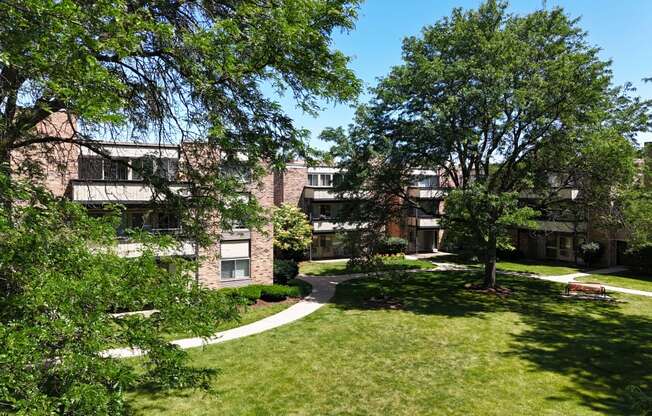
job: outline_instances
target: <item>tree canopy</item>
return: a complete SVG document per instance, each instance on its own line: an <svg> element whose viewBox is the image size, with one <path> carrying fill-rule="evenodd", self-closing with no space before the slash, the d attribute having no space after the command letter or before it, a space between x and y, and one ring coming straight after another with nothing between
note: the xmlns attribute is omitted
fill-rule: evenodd
<svg viewBox="0 0 652 416"><path fill-rule="evenodd" d="M357 207L370 218L375 215L380 224L399 214L405 206L419 206L419 201L409 196L406 190L414 178L413 171L421 169L439 169L442 177L453 186L448 198L456 203L447 205L443 226L473 236L486 262L485 285L495 286L496 247L508 226L524 225L536 212L517 203L520 193L528 191L543 196L556 194L559 190L574 184L579 174L570 162L599 133L604 140L632 140L635 132L647 128L647 103L629 95L629 89L612 86L610 63L599 58L598 48L588 44L585 31L561 9L541 10L522 16L507 13L507 2L488 0L475 10L455 9L450 16L424 28L420 36L405 38L403 45L403 63L393 68L372 91L372 101L358 109L355 122L348 131L333 129L325 131L321 137L335 141L334 151L346 171L340 188L357 195L368 203Z"/></svg>
<svg viewBox="0 0 652 416"><path fill-rule="evenodd" d="M274 212L273 220L274 230L274 248L278 250L282 257L287 257L300 256L309 248L312 241L312 229L306 214L296 207L286 203L277 208Z"/></svg>

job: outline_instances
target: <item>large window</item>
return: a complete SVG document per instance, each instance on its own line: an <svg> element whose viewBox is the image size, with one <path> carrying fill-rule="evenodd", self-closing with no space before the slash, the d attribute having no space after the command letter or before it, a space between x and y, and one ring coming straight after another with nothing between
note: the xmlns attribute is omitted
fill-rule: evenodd
<svg viewBox="0 0 652 416"><path fill-rule="evenodd" d="M221 280L225 280L244 279L250 277L250 259L238 259L236 260L221 260Z"/></svg>
<svg viewBox="0 0 652 416"><path fill-rule="evenodd" d="M250 277L249 241L223 241L221 244L221 280L245 279Z"/></svg>
<svg viewBox="0 0 652 416"><path fill-rule="evenodd" d="M178 159L167 158L157 159L150 157L146 157L131 159L122 158L110 160L95 156L86 156L80 157L79 164L79 178L85 180L118 180L122 181L129 180L139 181L144 179L145 176L150 176L154 174L172 181L176 179L178 168ZM128 167L129 161L133 168Z"/></svg>
<svg viewBox="0 0 652 416"><path fill-rule="evenodd" d="M439 188L439 177L435 175L428 175L426 176L421 176L415 179L412 184L413 187L426 188Z"/></svg>

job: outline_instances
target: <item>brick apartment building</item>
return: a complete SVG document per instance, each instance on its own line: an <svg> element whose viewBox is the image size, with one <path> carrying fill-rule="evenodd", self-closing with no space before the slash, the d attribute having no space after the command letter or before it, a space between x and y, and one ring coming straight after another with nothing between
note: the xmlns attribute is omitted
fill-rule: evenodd
<svg viewBox="0 0 652 416"><path fill-rule="evenodd" d="M526 228L514 229L512 233L513 244L525 258L578 263L583 263L577 254L577 249L583 241L599 241L605 248L601 264L607 266L622 264L628 238L623 230L610 231L594 227L590 213L580 215L573 207L580 196L578 189L567 187L558 191L556 205L534 220L535 226L530 229ZM309 218L313 229L313 241L307 257L314 259L345 257L346 253L337 245L337 233L356 229L356 224L336 221L337 214L346 201L338 199L332 188L337 183L340 172L337 168L324 166L308 167L302 162L294 162L283 172L275 172L275 204L288 203L301 208ZM407 189L408 195L426 209L406 208L403 217L394 223L387 224L386 229L388 235L404 238L408 243L408 253L426 253L449 248L446 244L445 231L441 225L441 219L445 212L445 197L453 185L439 170L415 170L413 183ZM521 198L523 204L536 205L537 196L529 193L522 193Z"/></svg>
<svg viewBox="0 0 652 416"><path fill-rule="evenodd" d="M107 204L119 204L125 207L122 213L122 221L118 231L119 239L115 249L118 255L128 257L140 255L140 245L123 236L123 230L129 228L140 228L155 233L178 235L181 241L177 248L160 253L160 257L175 256L201 259L197 279L207 287L215 288L246 285L252 283L271 283L273 270L273 233L271 222L260 231L237 227L231 231L221 233L220 240L209 247L199 247L192 241L183 239L179 216L174 213L162 211L153 204L154 190L147 186L137 171L120 161L128 161L131 165L147 169L171 181L171 191L184 192L190 187L179 170L182 148L177 145L168 145L107 142L97 142L104 152L110 156L111 160L99 156L87 148L68 144L59 144L47 149L47 156L42 148L35 147L13 156L16 164L29 155L32 160L40 160L44 174L44 184L54 195L68 198L87 207L91 215L102 215ZM258 182L245 184L243 192L255 197L263 208L272 208L274 203L274 176L271 172ZM45 134L72 137L72 128L63 112L52 116L38 131Z"/></svg>

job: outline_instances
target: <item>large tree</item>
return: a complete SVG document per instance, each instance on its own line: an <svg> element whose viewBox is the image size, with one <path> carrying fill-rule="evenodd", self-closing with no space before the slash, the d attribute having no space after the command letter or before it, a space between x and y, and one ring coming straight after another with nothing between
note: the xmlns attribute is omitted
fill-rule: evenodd
<svg viewBox="0 0 652 416"><path fill-rule="evenodd" d="M163 339L162 331L188 330L195 335L210 335L221 320L234 318L236 301L198 287L188 270L196 267L179 261L167 270L158 266L156 252L176 242L133 232L129 237L144 244L143 256L126 260L100 248L115 242L115 215L102 219L89 218L82 207L54 197L38 184L40 161L65 164L57 149L82 147L102 157L111 158L99 140L140 141L163 144L182 143L182 170L191 192L176 194L167 180L140 169L145 181L158 191L156 204L168 204L186 215L184 226L202 245L239 219L254 227L264 220L254 198L242 198L242 174L255 182L269 165L280 168L286 159L304 151L305 132L296 128L274 97L288 92L305 111L318 112L318 99L341 101L355 97L360 83L347 67L348 58L331 47L332 31L353 28L359 0L95 1L8 0L0 3L0 347L0 410L21 414L125 414L124 389L140 384L182 387L206 383L205 373L188 370L182 364L183 352ZM127 363L119 363L99 353L111 345L126 345L150 351L143 374ZM110 312L150 307L160 311L149 318L133 315L117 318Z"/></svg>
<svg viewBox="0 0 652 416"><path fill-rule="evenodd" d="M204 145L184 147L185 176L195 184L192 195L200 213L216 207L226 216L242 207L242 200L233 197L238 184L219 174L226 163L230 169L245 169L261 175L260 162L281 166L286 157L303 150L304 131L296 128L274 98L279 94L290 93L305 111L319 111L317 98L339 101L355 97L360 83L347 67L348 58L331 47L331 32L353 28L359 0L266 0L77 2L73 1L12 0L0 4L0 161L6 162L17 150L40 143L45 155L52 155L51 145L64 142L86 147L102 155L107 155L95 139L162 143L199 142ZM70 126L54 126L45 133L34 128L41 123L47 123L51 114L63 110L70 119ZM167 185L154 177L152 183L165 193ZM56 131L63 128L75 130L63 139ZM249 209L252 222L257 210Z"/></svg>
<svg viewBox="0 0 652 416"><path fill-rule="evenodd" d="M627 97L626 90L612 87L609 63L600 59L596 48L587 43L585 32L560 9L542 10L523 16L508 14L507 3L489 0L475 10L455 9L450 16L424 28L421 35L404 39L403 63L393 68L372 91L373 100L358 110L355 124L346 132L341 129L326 130L322 137L336 141L334 150L347 172L342 181L341 191L352 192L368 203L358 205L360 218L376 219L377 226L400 215L405 206L419 207L420 203L406 192L414 171L420 169L440 169L445 180L452 184L443 224L453 233L477 245L485 261L485 287L496 286L496 248L507 242L505 232L511 227L527 225L537 211L518 203L522 191L541 196L539 200L554 204L559 189L572 185L574 176L567 170L570 165L555 162L572 160L598 131L608 129L611 133L606 138L630 138L635 131L646 127L646 103Z"/></svg>

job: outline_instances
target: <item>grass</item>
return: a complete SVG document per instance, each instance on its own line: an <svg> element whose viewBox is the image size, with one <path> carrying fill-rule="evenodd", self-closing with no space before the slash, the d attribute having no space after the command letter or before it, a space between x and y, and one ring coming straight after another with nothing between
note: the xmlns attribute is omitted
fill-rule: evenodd
<svg viewBox="0 0 652 416"><path fill-rule="evenodd" d="M189 351L194 365L219 368L220 372L213 384L215 395L189 390L175 393L144 391L130 393L129 400L141 414L174 415L413 415L417 414L476 415L509 415L520 414L567 415L633 414L625 390L628 385L637 385L649 393L652 383L652 299L616 294L618 303L565 300L559 296L564 287L556 283L503 275L499 277L500 284L512 288L514 293L506 298L466 291L463 283L479 278L477 272L423 272L405 274L398 281L386 276L354 280L338 285L334 303L297 322L258 335Z"/></svg>
<svg viewBox="0 0 652 416"><path fill-rule="evenodd" d="M542 262L535 262L521 261L517 262L499 261L497 264L497 269L503 271L532 273L542 275L562 275L576 273L581 270L577 267L570 266L566 264Z"/></svg>
<svg viewBox="0 0 652 416"><path fill-rule="evenodd" d="M581 271L581 269L567 263L554 262L538 260L534 261L526 260L518 261L497 261L497 268L499 271L520 272L537 274L542 275L561 275L575 273ZM456 254L437 256L434 260L437 262L447 262L461 264L476 268L480 268L484 266L476 261L472 261Z"/></svg>
<svg viewBox="0 0 652 416"><path fill-rule="evenodd" d="M341 260L343 261L323 262L311 262L309 261L300 263L300 273L307 275L316 276L341 275L356 272L347 269L347 260ZM385 267L389 270L425 269L431 269L435 267L431 262L424 260L396 259L392 258L388 258L384 260Z"/></svg>
<svg viewBox="0 0 652 416"><path fill-rule="evenodd" d="M268 303L263 306L252 307L248 307L240 313L240 319L236 321L232 321L226 322L218 326L217 331L223 331L245 325L268 317L284 310L291 306L299 300L297 299L283 302ZM176 332L172 333L164 333L163 338L167 340L174 340L192 337L193 335L187 332Z"/></svg>
<svg viewBox="0 0 652 416"><path fill-rule="evenodd" d="M591 282L597 282L608 285L631 289L647 291L652 291L652 276L631 272L622 272L615 275L593 275L577 278L578 281Z"/></svg>

